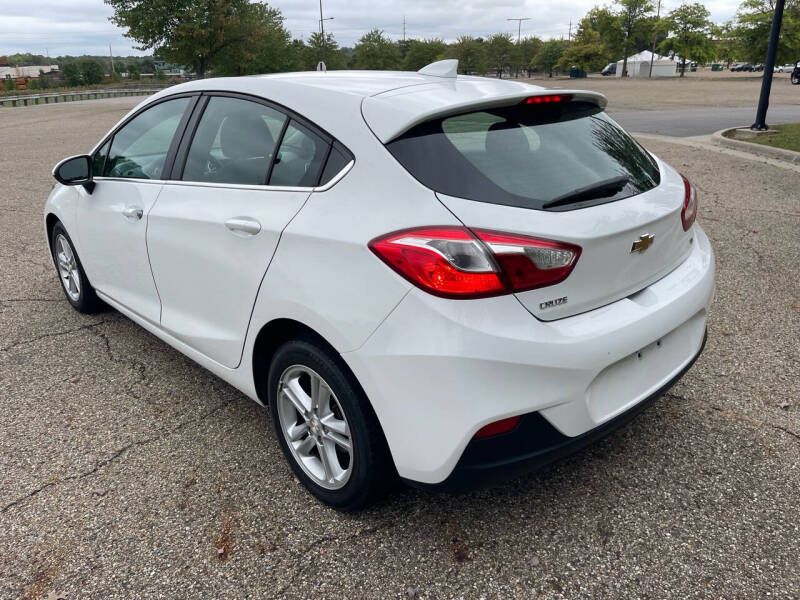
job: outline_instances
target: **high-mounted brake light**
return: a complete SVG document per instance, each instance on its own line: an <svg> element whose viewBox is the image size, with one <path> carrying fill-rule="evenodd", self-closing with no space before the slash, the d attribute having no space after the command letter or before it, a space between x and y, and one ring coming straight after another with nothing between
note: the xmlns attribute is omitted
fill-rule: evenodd
<svg viewBox="0 0 800 600"><path fill-rule="evenodd" d="M543 104L564 102L568 102L572 100L572 94L551 94L549 95L540 95L528 97L524 100L524 104L528 105L535 104Z"/></svg>
<svg viewBox="0 0 800 600"><path fill-rule="evenodd" d="M513 234L483 230L471 230L464 227L424 227L395 232L375 239L369 243L370 249L396 272L421 289L438 296L450 298L479 298L523 291L555 284L565 279L573 269L582 249L576 245Z"/></svg>
<svg viewBox="0 0 800 600"><path fill-rule="evenodd" d="M697 192L695 187L691 184L685 176L681 175L684 183L685 192L685 196L681 214L681 218L684 231L688 231L691 227L696 219L698 204Z"/></svg>

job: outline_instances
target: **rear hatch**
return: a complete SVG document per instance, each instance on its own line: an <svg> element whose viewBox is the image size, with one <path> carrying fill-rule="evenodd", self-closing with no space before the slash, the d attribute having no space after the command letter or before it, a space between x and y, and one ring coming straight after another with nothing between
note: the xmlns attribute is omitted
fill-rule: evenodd
<svg viewBox="0 0 800 600"><path fill-rule="evenodd" d="M553 320L584 312L634 294L670 272L688 256L692 241L692 230L684 231L681 215L686 192L682 177L646 151L605 114L594 99L541 91L521 100L513 97L510 104L465 108L416 124L386 144L390 152L419 181L436 192L438 199L469 228L507 232L577 245L582 251L569 277L556 284L516 293L518 298L531 313L543 320Z"/></svg>

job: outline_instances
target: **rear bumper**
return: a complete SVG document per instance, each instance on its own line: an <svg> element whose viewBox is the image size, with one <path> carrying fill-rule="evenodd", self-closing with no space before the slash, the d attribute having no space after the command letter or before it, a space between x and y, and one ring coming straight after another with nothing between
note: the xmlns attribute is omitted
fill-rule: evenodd
<svg viewBox="0 0 800 600"><path fill-rule="evenodd" d="M694 247L685 261L669 274L637 294L592 311L551 322L538 321L512 296L454 301L435 297L413 288L360 349L342 355L362 385L378 416L400 477L425 484L439 484L448 479L460 463L474 434L484 425L507 417L536 413L561 436L575 439L606 425L653 396L687 369L702 347L706 329L706 314L714 291L714 258L710 243L700 227L696 225Z"/></svg>
<svg viewBox="0 0 800 600"><path fill-rule="evenodd" d="M484 439L474 439L469 442L456 466L445 481L435 484L427 484L405 479L410 485L433 491L460 492L499 483L520 475L532 472L568 456L603 438L632 420L671 388L690 368L701 354L705 344L705 335L700 350L680 372L658 390L626 411L601 425L580 435L573 437L565 436L556 429L538 412L527 414L513 430L507 433Z"/></svg>

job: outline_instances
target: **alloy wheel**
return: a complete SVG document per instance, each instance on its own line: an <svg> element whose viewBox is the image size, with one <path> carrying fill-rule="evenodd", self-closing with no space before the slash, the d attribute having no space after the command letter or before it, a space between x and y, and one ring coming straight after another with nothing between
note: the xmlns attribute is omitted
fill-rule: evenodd
<svg viewBox="0 0 800 600"><path fill-rule="evenodd" d="M81 288L80 274L78 268L77 260L75 254L69 241L65 236L59 233L56 237L54 246L56 250L56 260L62 284L69 298L74 302L78 302L80 298Z"/></svg>
<svg viewBox="0 0 800 600"><path fill-rule="evenodd" d="M347 483L353 471L354 452L350 426L338 400L329 386L318 373L304 365L292 365L283 372L278 383L278 402L277 409L281 430L293 457L313 482L326 489L339 489Z"/></svg>

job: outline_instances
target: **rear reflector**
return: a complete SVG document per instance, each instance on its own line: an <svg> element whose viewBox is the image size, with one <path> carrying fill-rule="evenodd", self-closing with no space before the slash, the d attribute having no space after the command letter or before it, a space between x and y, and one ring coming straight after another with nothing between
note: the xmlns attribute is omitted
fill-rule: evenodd
<svg viewBox="0 0 800 600"><path fill-rule="evenodd" d="M535 104L545 104L563 102L569 102L572 98L572 94L552 94L548 95L540 95L528 97L524 100L524 104L528 105Z"/></svg>
<svg viewBox="0 0 800 600"><path fill-rule="evenodd" d="M478 430L473 437L473 439L480 439L506 433L514 429L521 420L521 416L515 416L491 423Z"/></svg>
<svg viewBox="0 0 800 600"><path fill-rule="evenodd" d="M464 227L443 226L416 228L394 232L372 240L368 246L378 257L399 274L418 287L437 296L452 298L479 298L523 291L555 284L564 280L573 269L581 252L581 248L573 244L485 230L471 230Z"/></svg>
<svg viewBox="0 0 800 600"><path fill-rule="evenodd" d="M691 184L685 176L681 175L684 183L685 193L684 203L681 213L681 218L684 231L688 231L691 227L696 219L698 203L696 188Z"/></svg>

